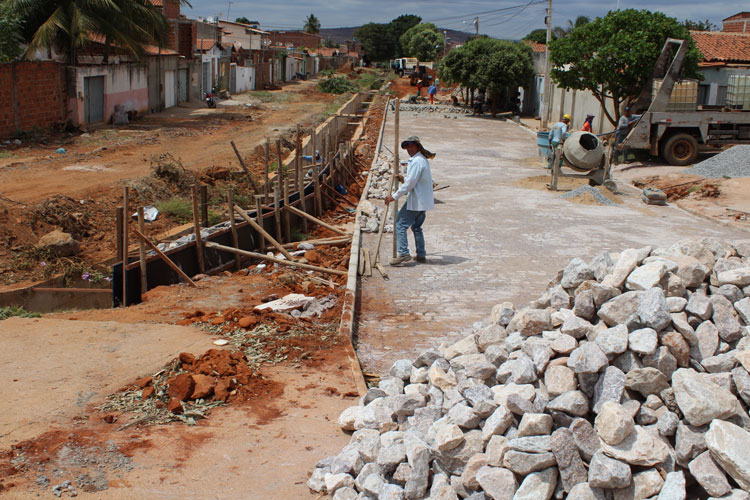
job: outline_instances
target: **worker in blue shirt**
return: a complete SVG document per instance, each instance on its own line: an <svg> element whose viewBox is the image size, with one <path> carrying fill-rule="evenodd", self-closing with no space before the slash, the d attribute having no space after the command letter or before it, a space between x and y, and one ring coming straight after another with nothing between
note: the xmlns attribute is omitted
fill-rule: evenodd
<svg viewBox="0 0 750 500"><path fill-rule="evenodd" d="M550 130L549 137L550 147L548 153L548 168L552 168L552 161L554 156L554 152L557 147L564 142L565 137L567 130L572 118L569 114L565 114L560 122L555 123ZM562 166L562 157L559 162Z"/></svg>

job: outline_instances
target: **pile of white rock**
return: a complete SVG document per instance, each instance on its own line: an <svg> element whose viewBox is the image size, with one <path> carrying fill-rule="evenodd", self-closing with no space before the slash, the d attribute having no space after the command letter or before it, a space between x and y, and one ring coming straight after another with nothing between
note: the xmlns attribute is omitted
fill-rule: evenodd
<svg viewBox="0 0 750 500"><path fill-rule="evenodd" d="M370 388L358 406L347 408L338 419L342 430L353 433L350 442L338 455L321 460L307 482L312 491L329 493L334 500L465 499L524 500L606 500L714 498L750 500L750 294L750 240L728 242L706 239L679 242L667 248L628 249L618 254L602 253L587 263L575 257L540 298L518 311L508 302L493 307L490 324L454 344L423 352L415 360L398 360L377 387Z"/></svg>
<svg viewBox="0 0 750 500"><path fill-rule="evenodd" d="M367 197L369 199L385 199L388 192L392 170L393 156L381 153L370 171L371 180L370 181Z"/></svg>

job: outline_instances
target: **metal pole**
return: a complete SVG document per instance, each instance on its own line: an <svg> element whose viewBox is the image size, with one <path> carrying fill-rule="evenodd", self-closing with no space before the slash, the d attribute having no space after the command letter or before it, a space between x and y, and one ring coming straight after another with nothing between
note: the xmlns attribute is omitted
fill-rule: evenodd
<svg viewBox="0 0 750 500"><path fill-rule="evenodd" d="M543 98L541 114L541 129L547 129L548 125L548 121L550 114L550 105L551 77L550 79L551 64L549 56L549 44L552 38L552 23L551 19L552 5L552 0L548 0L547 14L545 19L547 28L545 51L545 70L543 92Z"/></svg>

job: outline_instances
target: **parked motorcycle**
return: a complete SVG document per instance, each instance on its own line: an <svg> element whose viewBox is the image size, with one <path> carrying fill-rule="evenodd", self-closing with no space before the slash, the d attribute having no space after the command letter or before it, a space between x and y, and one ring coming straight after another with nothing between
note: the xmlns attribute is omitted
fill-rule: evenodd
<svg viewBox="0 0 750 500"><path fill-rule="evenodd" d="M208 108L216 108L216 102L214 98L214 94L212 93L207 93L204 99L206 104Z"/></svg>

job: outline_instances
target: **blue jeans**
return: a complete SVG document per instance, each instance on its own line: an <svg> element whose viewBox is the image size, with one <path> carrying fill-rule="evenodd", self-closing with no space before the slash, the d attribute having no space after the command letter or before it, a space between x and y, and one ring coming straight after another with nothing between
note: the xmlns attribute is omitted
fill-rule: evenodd
<svg viewBox="0 0 750 500"><path fill-rule="evenodd" d="M421 225L425 222L426 211L413 211L403 208L398 214L395 226L395 232L397 244L397 250L398 256L409 255L409 251L407 233L407 229L411 228L414 235L417 257L426 257L425 242Z"/></svg>
<svg viewBox="0 0 750 500"><path fill-rule="evenodd" d="M627 160L628 154L628 148L624 147L620 150L614 148L613 157L613 163L617 164L620 157L621 157L623 162ZM623 142L627 136L627 133L623 134L619 134L615 133L615 146L617 146Z"/></svg>

